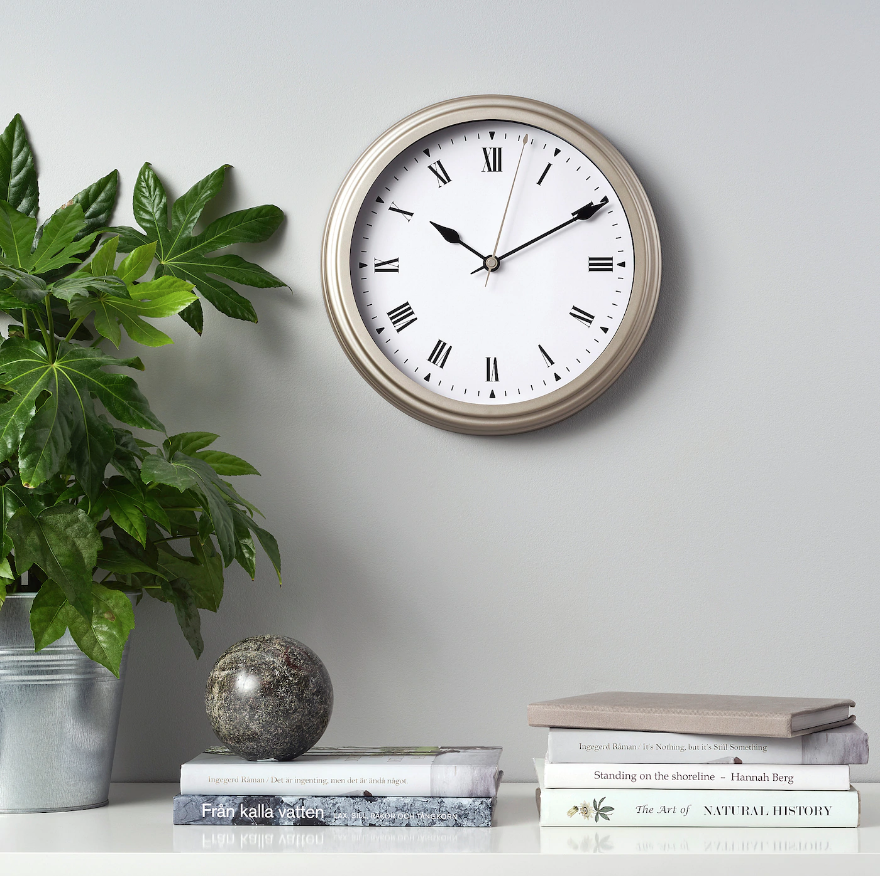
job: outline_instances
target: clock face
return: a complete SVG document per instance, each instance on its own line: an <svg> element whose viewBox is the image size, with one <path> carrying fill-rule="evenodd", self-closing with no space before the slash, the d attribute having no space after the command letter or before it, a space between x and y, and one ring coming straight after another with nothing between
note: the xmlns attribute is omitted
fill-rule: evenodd
<svg viewBox="0 0 880 876"><path fill-rule="evenodd" d="M610 142L580 119L547 104L515 96L485 95L452 99L420 110L392 126L363 153L343 181L328 215L322 251L324 298L332 328L353 365L384 398L415 418L438 427L470 434L499 435L533 430L562 420L589 404L613 383L638 351L653 318L660 285L660 241L650 204L634 172Z"/></svg>
<svg viewBox="0 0 880 876"><path fill-rule="evenodd" d="M632 295L636 265L632 228L619 195L595 162L564 139L539 127L512 121L478 120L449 125L424 136L388 161L361 202L351 239L350 279L358 314L372 341L395 368L430 393L468 405L505 406L542 398L578 380L609 347L622 325Z"/></svg>

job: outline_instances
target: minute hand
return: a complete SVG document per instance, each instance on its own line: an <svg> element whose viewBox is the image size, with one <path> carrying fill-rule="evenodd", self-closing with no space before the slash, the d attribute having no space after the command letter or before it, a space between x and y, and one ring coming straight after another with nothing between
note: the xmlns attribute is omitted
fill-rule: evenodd
<svg viewBox="0 0 880 876"><path fill-rule="evenodd" d="M572 214L572 218L558 225L513 249L497 257L499 262L529 246L570 225L580 220L586 220L590 218L609 202L606 195L598 204L590 203L580 208ZM476 273L481 270L485 270L484 266L470 273Z"/></svg>

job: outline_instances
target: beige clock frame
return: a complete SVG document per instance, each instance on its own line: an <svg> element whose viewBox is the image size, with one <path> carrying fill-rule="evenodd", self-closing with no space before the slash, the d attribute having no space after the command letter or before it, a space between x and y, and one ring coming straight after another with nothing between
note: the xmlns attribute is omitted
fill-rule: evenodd
<svg viewBox="0 0 880 876"><path fill-rule="evenodd" d="M371 386L396 407L420 421L448 430L475 435L503 435L535 430L568 418L596 399L620 376L641 346L653 318L659 292L661 272L660 240L653 212L641 184L626 160L607 139L578 118L553 106L526 98L498 95L484 95L451 99L419 110L391 127L364 152L345 178L333 202L325 228L322 252L322 276L325 306L335 334L352 363ZM359 314L350 277L350 252L355 221L371 187L390 161L418 140L447 126L478 120L512 121L534 126L561 137L592 160L610 182L623 206L632 232L635 265L632 294L623 319L608 347L580 376L563 387L537 399L496 406L460 402L434 394L403 374L386 358L370 336Z"/></svg>

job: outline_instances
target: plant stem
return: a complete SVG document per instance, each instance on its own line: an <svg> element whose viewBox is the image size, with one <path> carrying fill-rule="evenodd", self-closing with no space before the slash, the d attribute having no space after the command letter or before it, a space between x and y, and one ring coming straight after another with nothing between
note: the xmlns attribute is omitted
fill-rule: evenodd
<svg viewBox="0 0 880 876"><path fill-rule="evenodd" d="M48 354L50 355L50 360L52 357L52 346L49 339L46 328L38 313L35 310L33 314L43 337L45 346Z"/></svg>
<svg viewBox="0 0 880 876"><path fill-rule="evenodd" d="M74 324L64 339L65 342L70 342L74 335L77 330L86 318L85 316L78 319Z"/></svg>
<svg viewBox="0 0 880 876"><path fill-rule="evenodd" d="M50 303L51 296L47 295L44 300L45 307L47 315L48 337L51 345L50 359L54 362L55 356L54 321Z"/></svg>
<svg viewBox="0 0 880 876"><path fill-rule="evenodd" d="M22 323L24 339L29 341L29 329L27 317L27 312L22 308Z"/></svg>

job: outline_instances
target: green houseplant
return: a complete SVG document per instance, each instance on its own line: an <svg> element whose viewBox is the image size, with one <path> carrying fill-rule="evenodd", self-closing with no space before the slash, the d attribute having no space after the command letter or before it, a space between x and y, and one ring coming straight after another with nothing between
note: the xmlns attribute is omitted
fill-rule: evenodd
<svg viewBox="0 0 880 876"><path fill-rule="evenodd" d="M254 520L257 511L226 478L259 473L243 459L212 448L217 435L195 431L169 436L129 372L145 369L141 359L116 355L124 331L133 342L152 348L172 342L152 321L177 314L201 334L203 299L233 319L257 321L250 301L223 281L264 288L285 286L273 274L233 253L210 255L234 244L265 241L283 220L282 210L270 204L234 212L193 233L206 204L220 191L228 165L216 169L169 206L162 182L149 164L143 164L134 187L133 212L140 229L109 226L117 195L117 170L90 185L38 226L38 183L35 162L21 118L17 115L0 136L0 310L8 321L0 353L0 607L9 594L35 592L29 620L37 652L69 633L83 653L118 676L126 639L134 625L131 596L155 598L172 606L182 631L197 657L203 649L198 611L217 611L223 594L224 569L236 561L253 579L257 541L281 576L278 542Z"/></svg>

